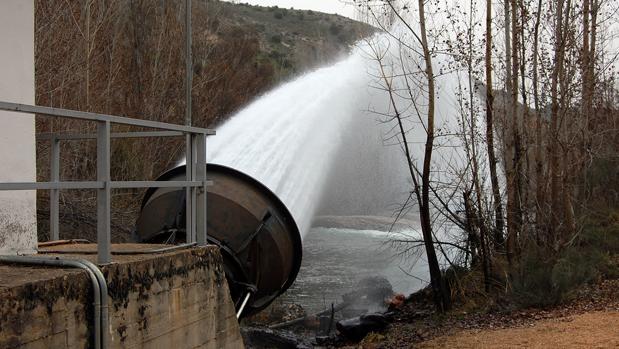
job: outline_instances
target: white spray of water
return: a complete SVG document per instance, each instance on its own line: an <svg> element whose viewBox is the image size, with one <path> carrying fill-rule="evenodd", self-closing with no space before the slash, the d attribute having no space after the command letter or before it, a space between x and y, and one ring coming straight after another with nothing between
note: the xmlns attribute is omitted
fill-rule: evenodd
<svg viewBox="0 0 619 349"><path fill-rule="evenodd" d="M350 57L332 66L309 73L272 91L258 99L217 129L217 135L209 139L207 150L207 161L232 167L256 178L276 193L292 212L302 232L306 232L323 193L323 189L338 150L343 146L342 141L354 119L367 104L369 78L365 70L366 63L358 54Z"/></svg>
<svg viewBox="0 0 619 349"><path fill-rule="evenodd" d="M367 56L367 46L358 48L349 57L338 63L306 74L271 91L256 100L217 129L217 135L208 139L206 160L237 169L259 180L273 191L289 207L303 235L307 232L316 213L337 214L386 214L389 204L401 203L410 191L408 172L393 123L380 123L380 113L391 113L388 94L377 87L377 62ZM452 132L459 127L454 92L457 79L455 74L447 74L438 79L437 124L442 134ZM450 167L462 167L459 141L452 138L437 141L449 146L437 151L435 169L440 177L442 163ZM421 160L425 135L418 118L411 114L406 120L410 145L415 159ZM406 98L395 97L401 110L411 113L411 101ZM415 101L423 116L423 97L419 92L419 100ZM385 37L379 35L373 45L384 45ZM397 75L397 63L386 69ZM396 78L393 82L401 89L404 83ZM390 143L395 145L388 148L384 143Z"/></svg>

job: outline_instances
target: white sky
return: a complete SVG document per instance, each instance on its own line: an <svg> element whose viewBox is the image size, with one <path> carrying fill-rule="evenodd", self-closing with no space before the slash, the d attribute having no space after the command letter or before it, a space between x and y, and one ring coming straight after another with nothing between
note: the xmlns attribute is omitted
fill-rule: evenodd
<svg viewBox="0 0 619 349"><path fill-rule="evenodd" d="M338 0L225 0L227 1L239 3L248 3L253 5L268 6L276 6L284 8L289 8L293 7L294 9L311 10L329 13L334 13L354 19L355 17L355 10L354 6L347 4Z"/></svg>

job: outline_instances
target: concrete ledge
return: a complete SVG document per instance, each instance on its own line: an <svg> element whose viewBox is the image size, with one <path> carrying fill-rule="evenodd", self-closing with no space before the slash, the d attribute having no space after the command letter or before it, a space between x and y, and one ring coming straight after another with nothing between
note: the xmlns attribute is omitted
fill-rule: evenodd
<svg viewBox="0 0 619 349"><path fill-rule="evenodd" d="M109 289L110 319L109 330L112 348L242 348L243 344L224 273L221 256L217 247L208 246L155 255L115 255L113 264L102 267ZM6 265L0 265L0 348L92 348L93 298L91 285L86 273L80 270ZM79 254L96 247L92 245L62 245L48 248L76 249L77 254L57 254L62 258L82 258L94 261L97 255ZM112 246L117 249L156 248L152 245Z"/></svg>

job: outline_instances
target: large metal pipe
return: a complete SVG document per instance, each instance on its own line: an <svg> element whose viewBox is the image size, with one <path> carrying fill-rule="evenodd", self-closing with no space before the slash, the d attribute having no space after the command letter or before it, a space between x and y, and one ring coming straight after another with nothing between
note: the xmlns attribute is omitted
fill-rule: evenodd
<svg viewBox="0 0 619 349"><path fill-rule="evenodd" d="M208 242L217 245L221 248L225 270L231 294L240 317L255 313L264 308L291 286L295 279L300 267L302 255L300 233L292 215L278 197L265 186L251 177L239 171L221 165L207 164L208 179L214 183L207 187L207 211ZM141 213L136 225L136 239L141 242L182 242L186 240L185 233L186 220L185 203L186 190L176 188L150 188L145 194L142 204ZM185 179L185 165L167 171L158 180L172 181Z"/></svg>

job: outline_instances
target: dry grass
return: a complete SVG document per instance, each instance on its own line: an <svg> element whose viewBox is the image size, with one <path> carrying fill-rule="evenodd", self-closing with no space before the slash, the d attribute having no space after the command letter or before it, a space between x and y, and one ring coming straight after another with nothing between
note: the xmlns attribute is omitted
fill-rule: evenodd
<svg viewBox="0 0 619 349"><path fill-rule="evenodd" d="M501 329L495 330L489 329L464 331L451 335L436 338L421 344L421 348L619 348L619 311L604 311L588 313L574 316L543 320L530 325L530 327Z"/></svg>

